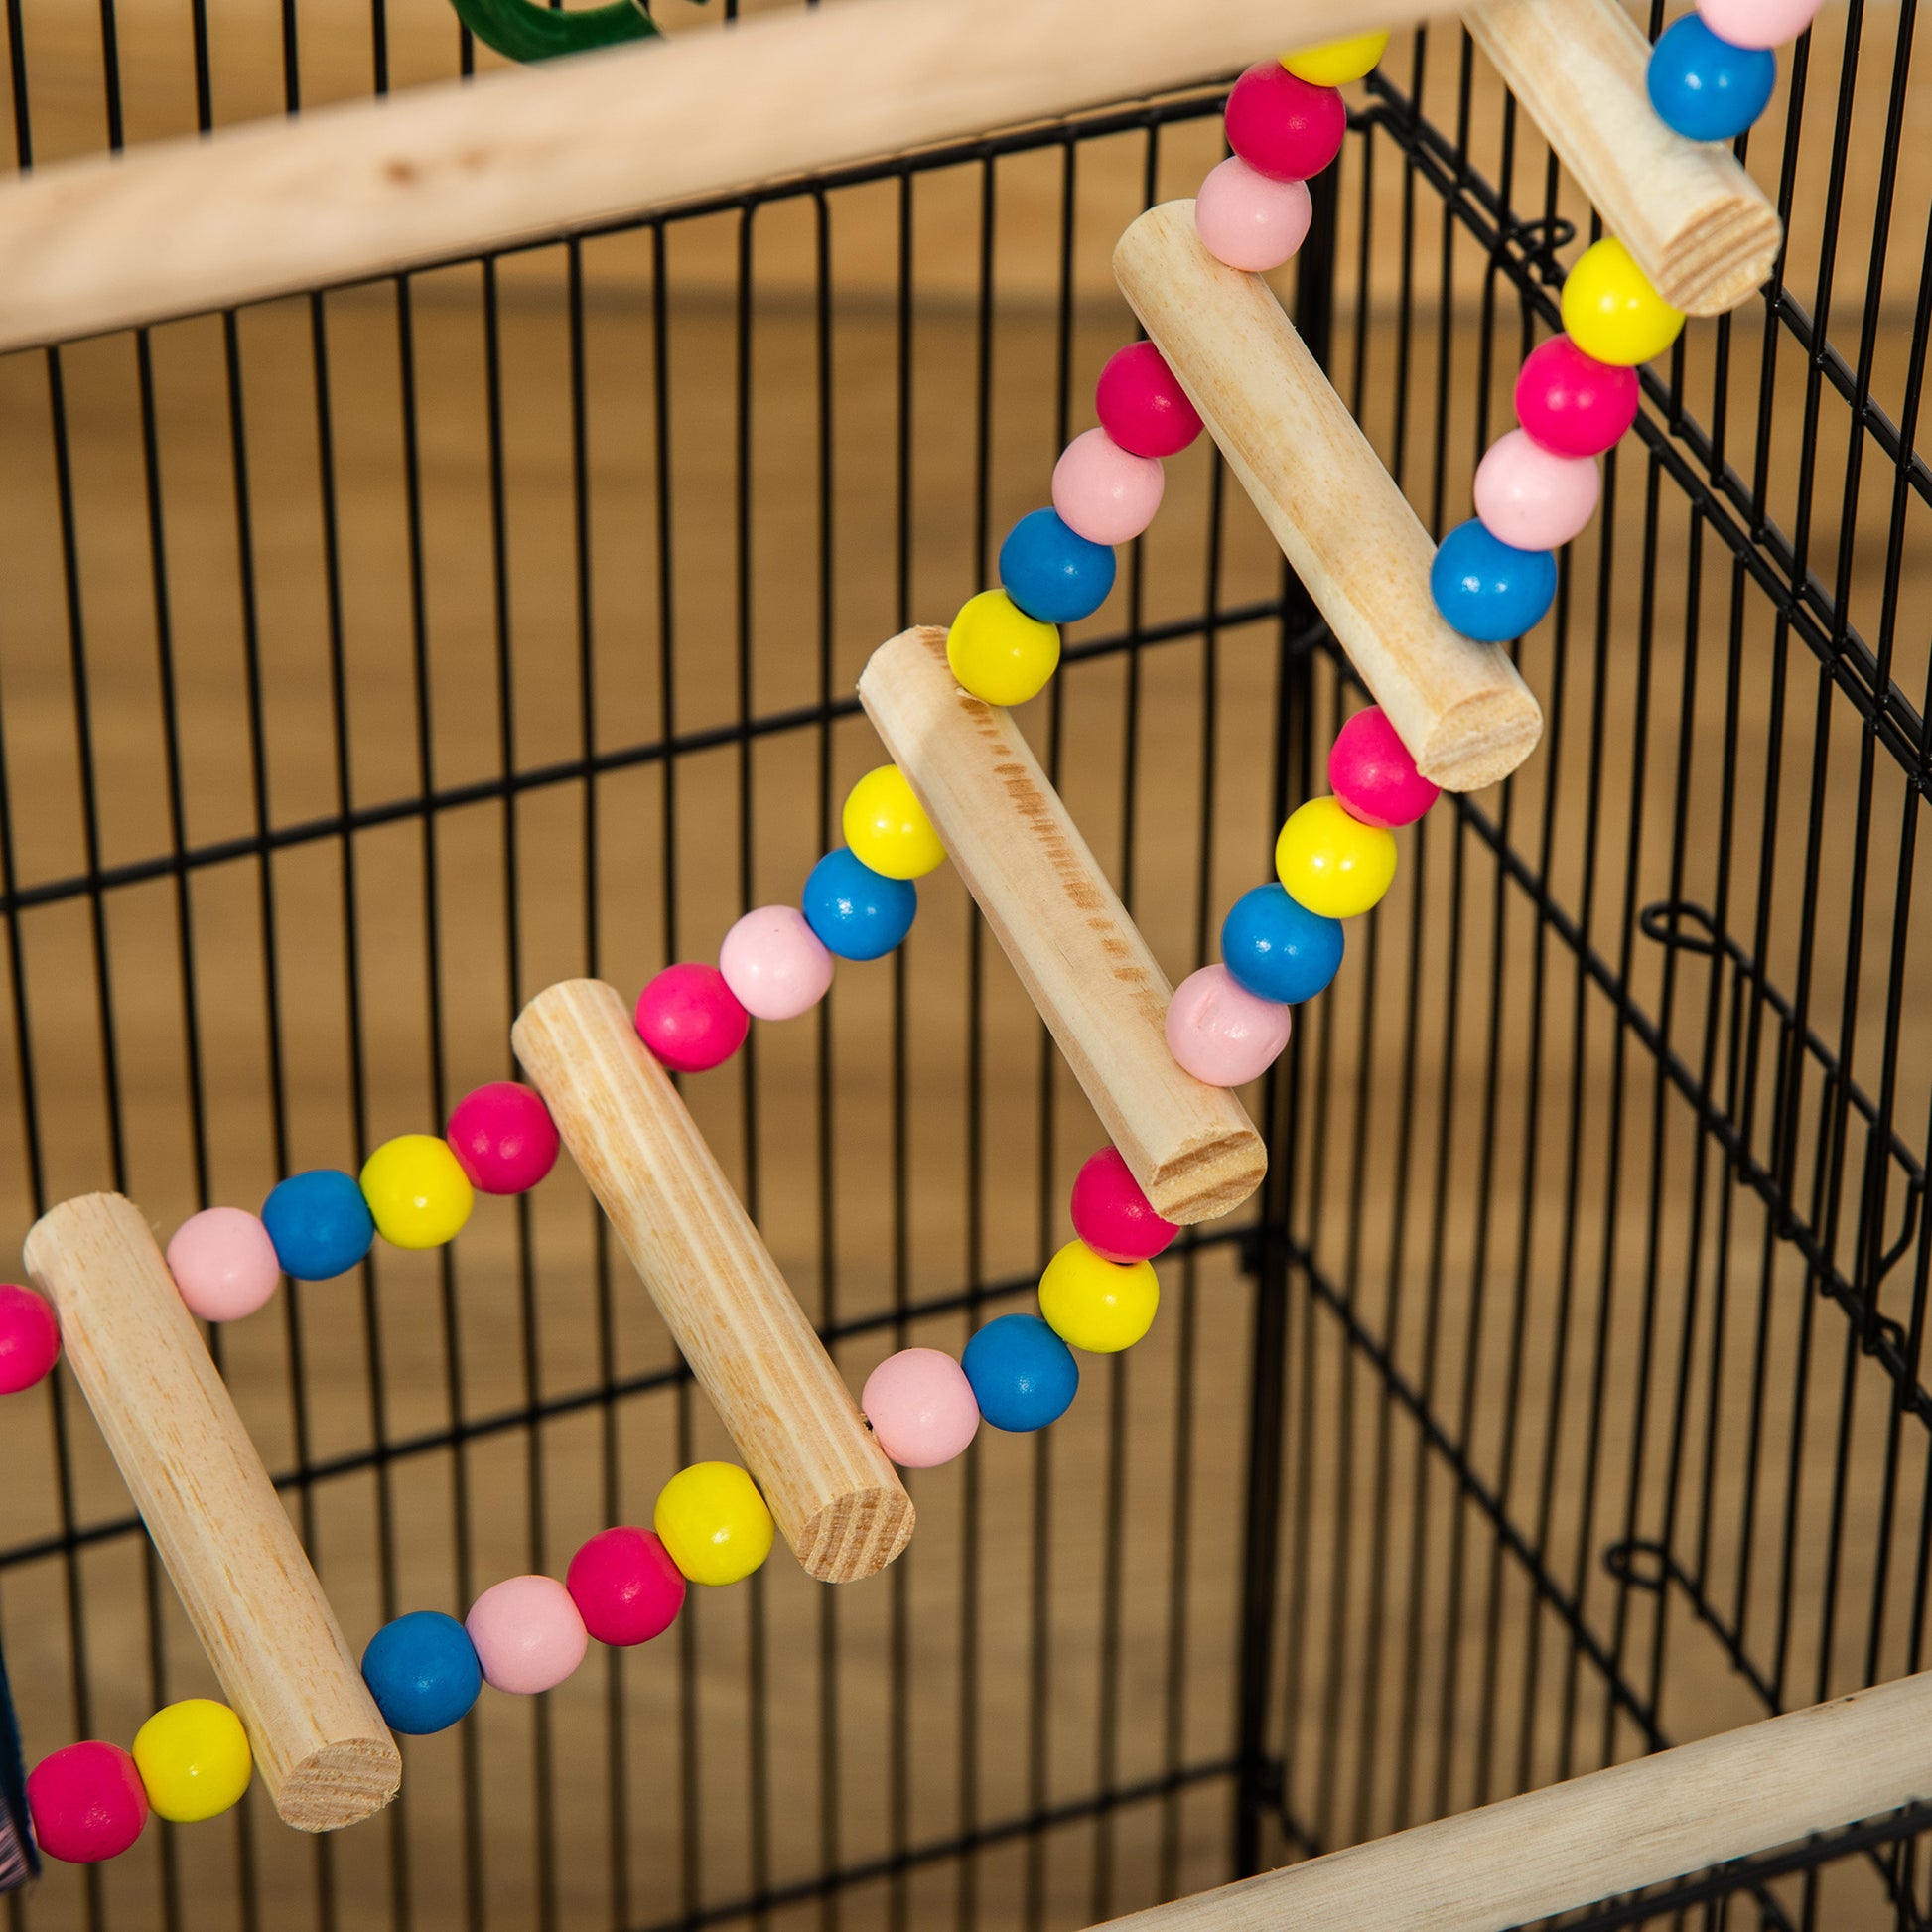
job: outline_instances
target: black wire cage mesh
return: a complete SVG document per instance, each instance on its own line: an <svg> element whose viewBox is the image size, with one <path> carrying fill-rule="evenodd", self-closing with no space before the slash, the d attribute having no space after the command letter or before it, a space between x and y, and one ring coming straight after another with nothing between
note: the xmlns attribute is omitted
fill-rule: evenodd
<svg viewBox="0 0 1932 1932"><path fill-rule="evenodd" d="M1790 222L1782 279L1646 372L1646 411L1521 663L1550 720L1545 748L1508 786L1438 810L1255 1104L1273 1155L1264 1194L1164 1262L1161 1321L1132 1356L1092 1360L1067 1421L916 1477L917 1540L885 1578L833 1590L779 1559L638 1653L601 1653L547 1700L487 1698L460 1731L412 1743L397 1806L336 1839L286 1833L262 1801L6 1900L10 1927L1071 1927L1920 1667L1932 1545L1923 1152L1932 1103L1916 830L1928 782L1932 475L1914 448L1932 314L1932 123L1915 3L1828 5L1747 151ZM792 897L876 747L851 692L871 645L979 589L1129 323L1106 268L1119 229L1218 158L1218 96L1184 93L762 190L597 234L0 360L0 858L11 1222L100 1185L127 1190L160 1226L439 1120L466 1086L510 1072L507 1022L549 980L594 972L632 992L666 958L706 955L745 905ZM648 1507L672 1467L728 1447L574 1174L483 1205L454 1249L374 1258L210 1339L353 1643L405 1608L448 1608ZM909 945L686 1093L853 1387L896 1345L949 1346L1028 1297L1096 1125L955 879L934 875ZM1330 637L1210 451L1198 446L1027 730L1173 976L1200 963L1358 692ZM1427 522L1452 523L1589 212L1458 30L1402 36L1362 95L1284 297ZM9 0L10 116L20 165L469 69L473 50L436 6ZM66 1371L0 1413L0 1630L30 1756L214 1686ZM1932 1905L1916 1811L1581 1915L1580 1924L1919 1926Z"/></svg>

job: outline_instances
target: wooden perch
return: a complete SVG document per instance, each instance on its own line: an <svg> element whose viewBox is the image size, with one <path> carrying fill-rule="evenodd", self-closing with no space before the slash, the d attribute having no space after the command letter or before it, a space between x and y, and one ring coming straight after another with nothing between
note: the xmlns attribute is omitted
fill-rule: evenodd
<svg viewBox="0 0 1932 1932"><path fill-rule="evenodd" d="M617 991L595 980L556 984L533 998L514 1024L512 1041L519 1060L547 1102L565 1142L617 1231L698 1382L704 1387L803 1568L823 1582L846 1582L872 1575L897 1556L913 1533L914 1507L666 1073L645 1049Z"/></svg>
<svg viewBox="0 0 1932 1932"><path fill-rule="evenodd" d="M1211 257L1195 232L1192 202L1175 202L1143 213L1122 235L1112 261L1122 291L1177 376L1305 586L1426 776L1450 790L1469 791L1497 782L1523 762L1541 739L1542 711L1503 648L1461 638L1440 616L1429 586L1435 544L1261 277L1228 268Z"/></svg>
<svg viewBox="0 0 1932 1932"><path fill-rule="evenodd" d="M1462 11L1468 30L1595 208L1665 299L1693 316L1715 316L1734 309L1769 278L1784 237L1776 209L1725 145L1696 142L1671 130L1658 115L1645 88L1651 43L1618 0L1477 0Z"/></svg>
<svg viewBox="0 0 1932 1932"><path fill-rule="evenodd" d="M26 1267L58 1311L65 1353L230 1705L244 1723L259 1773L283 1821L317 1833L356 1822L385 1807L400 1787L401 1759L263 1464L140 1211L119 1195L95 1193L56 1206L35 1225L25 1244Z"/></svg>
<svg viewBox="0 0 1932 1932"><path fill-rule="evenodd" d="M932 820L950 856L1123 1158L1159 1213L1186 1224L1228 1213L1254 1191L1266 1172L1266 1151L1234 1094L1204 1085L1178 1067L1166 1041L1165 1020L1172 989L1009 714L963 693L950 673L942 630L915 627L875 650L857 687L865 710Z"/></svg>

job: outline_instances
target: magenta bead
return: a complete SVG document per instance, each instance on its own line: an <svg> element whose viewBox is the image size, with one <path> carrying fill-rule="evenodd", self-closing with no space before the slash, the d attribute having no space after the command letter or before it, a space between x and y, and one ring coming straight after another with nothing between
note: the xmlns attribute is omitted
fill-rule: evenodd
<svg viewBox="0 0 1932 1932"><path fill-rule="evenodd" d="M1164 356L1152 343L1143 341L1121 347L1104 366L1096 388L1096 408L1101 426L1118 446L1133 455L1157 459L1176 454L1189 446L1201 432L1202 421Z"/></svg>
<svg viewBox="0 0 1932 1932"><path fill-rule="evenodd" d="M450 1117L446 1139L474 1187L492 1195L512 1195L530 1190L546 1177L557 1160L561 1140L543 1099L527 1086L511 1081L495 1081L476 1089L457 1104Z"/></svg>
<svg viewBox="0 0 1932 1932"><path fill-rule="evenodd" d="M716 967L688 961L662 969L641 992L635 1011L635 1028L647 1047L662 1064L678 1072L700 1072L722 1065L743 1043L749 1030L749 1015Z"/></svg>
<svg viewBox="0 0 1932 1932"><path fill-rule="evenodd" d="M1236 1087L1262 1075L1286 1047L1292 1029L1292 1008L1260 998L1242 988L1222 964L1201 967L1174 990L1167 1015L1166 1035L1173 1056L1183 1069L1209 1086Z"/></svg>
<svg viewBox="0 0 1932 1932"><path fill-rule="evenodd" d="M41 1760L27 1776L26 1787L35 1838L43 1854L69 1863L94 1863L114 1858L131 1848L145 1827L150 1810L145 1788L131 1754L110 1742L91 1740L69 1745Z"/></svg>
<svg viewBox="0 0 1932 1932"><path fill-rule="evenodd" d="M563 1684L581 1663L589 1643L585 1621L565 1585L549 1577L530 1575L509 1579L485 1590L472 1606L465 1623L487 1683L503 1692L532 1696Z"/></svg>
<svg viewBox="0 0 1932 1932"><path fill-rule="evenodd" d="M38 1384L51 1372L61 1351L58 1321L49 1304L34 1291L17 1285L0 1285L0 1396L22 1392Z"/></svg>
<svg viewBox="0 0 1932 1932"><path fill-rule="evenodd" d="M1380 707L1369 707L1351 716L1339 733L1330 752L1327 769L1331 791L1351 816L1364 824L1385 829L1409 825L1423 817L1440 795L1440 788L1421 774L1411 755Z"/></svg>
<svg viewBox="0 0 1932 1932"><path fill-rule="evenodd" d="M590 1636L609 1646L625 1647L643 1643L667 1629L678 1616L686 1595L686 1580L653 1530L619 1525L594 1535L575 1554L567 1572L566 1587Z"/></svg>
<svg viewBox="0 0 1932 1932"><path fill-rule="evenodd" d="M748 912L733 925L720 948L719 965L730 992L753 1018L779 1022L799 1017L822 1000L833 981L835 958L814 932L802 911L790 905L769 905Z"/></svg>
<svg viewBox="0 0 1932 1932"><path fill-rule="evenodd" d="M1595 459L1563 457L1545 450L1521 429L1507 433L1493 445L1477 468L1473 489L1475 509L1485 528L1503 542L1523 551L1552 551L1572 541L1590 522L1600 498L1601 479Z"/></svg>
<svg viewBox="0 0 1932 1932"><path fill-rule="evenodd" d="M1165 1251L1178 1233L1178 1226L1158 1215L1115 1146L1105 1147L1089 1158L1080 1169L1071 1189L1070 1210L1074 1231L1085 1245L1106 1260L1121 1265L1152 1259Z"/></svg>
<svg viewBox="0 0 1932 1932"><path fill-rule="evenodd" d="M1566 336L1558 336L1539 345L1525 361L1514 394L1519 423L1535 442L1555 455L1576 458L1597 456L1609 451L1633 426L1639 410L1640 382L1636 368L1606 365L1586 354Z"/></svg>
<svg viewBox="0 0 1932 1932"><path fill-rule="evenodd" d="M900 1467L921 1468L937 1466L958 1457L972 1442L980 1421L980 1410L963 1367L953 1357L935 1349L916 1347L897 1352L875 1368L864 1385L860 1404L886 1456Z"/></svg>
<svg viewBox="0 0 1932 1932"><path fill-rule="evenodd" d="M1698 0L1698 10L1712 34L1735 47L1758 50L1773 49L1794 41L1811 26L1823 0Z"/></svg>
<svg viewBox="0 0 1932 1932"><path fill-rule="evenodd" d="M1093 543L1112 546L1140 537L1158 513L1166 483L1159 460L1135 455L1117 445L1104 429L1095 428L1077 437L1065 448L1052 474L1052 496L1055 509L1070 529Z"/></svg>
<svg viewBox="0 0 1932 1932"><path fill-rule="evenodd" d="M259 1310L273 1296L282 1272L273 1242L260 1218L235 1208L217 1205L194 1215L177 1229L166 1250L167 1264L186 1306L199 1317L213 1322L239 1319Z"/></svg>
<svg viewBox="0 0 1932 1932"><path fill-rule="evenodd" d="M1277 181L1305 181L1322 172L1337 158L1345 135L1347 120L1344 100L1338 88L1313 85L1289 72L1278 60L1267 60L1249 69L1237 81L1226 104L1225 127L1228 143L1234 154L1259 173Z"/></svg>
<svg viewBox="0 0 1932 1932"><path fill-rule="evenodd" d="M1225 265L1251 273L1266 273L1284 265L1300 251L1312 222L1312 202L1305 183L1272 181L1235 156L1217 165L1202 181L1194 207L1197 232L1208 253Z"/></svg>

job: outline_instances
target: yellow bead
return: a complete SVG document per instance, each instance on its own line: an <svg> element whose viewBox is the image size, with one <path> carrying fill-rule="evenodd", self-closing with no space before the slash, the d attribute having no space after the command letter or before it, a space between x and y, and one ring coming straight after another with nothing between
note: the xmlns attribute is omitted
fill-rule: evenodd
<svg viewBox="0 0 1932 1932"><path fill-rule="evenodd" d="M1120 1352L1141 1340L1152 1325L1159 1304L1158 1276L1150 1260L1121 1264L1110 1262L1076 1239L1060 1249L1047 1266L1038 1285L1039 1306L1045 1322L1070 1346L1092 1353Z"/></svg>
<svg viewBox="0 0 1932 1932"><path fill-rule="evenodd" d="M1660 296L1621 242L1607 236L1589 247L1569 274L1562 292L1561 305L1564 328L1579 350L1600 362L1629 368L1644 363L1668 349L1682 331L1687 317Z"/></svg>
<svg viewBox="0 0 1932 1932"><path fill-rule="evenodd" d="M1054 674L1061 645L1057 628L1024 614L1002 588L979 593L961 608L947 635L947 659L955 677L965 691L991 705L1008 706L1023 704L1037 694Z"/></svg>
<svg viewBox="0 0 1932 1932"><path fill-rule="evenodd" d="M907 780L896 765L888 764L872 770L853 787L843 808L842 826L846 843L856 857L874 872L896 880L916 880L937 868L946 859L944 848Z"/></svg>
<svg viewBox="0 0 1932 1932"><path fill-rule="evenodd" d="M191 1699L171 1705L150 1718L138 1730L131 1749L153 1811L168 1821L190 1824L213 1817L235 1806L246 1790L252 1773L252 1755L245 1731L236 1714L224 1705L207 1699Z"/></svg>
<svg viewBox="0 0 1932 1932"><path fill-rule="evenodd" d="M653 1511L653 1528L682 1574L690 1582L713 1586L731 1585L751 1575L766 1560L773 1543L773 1521L767 1506L747 1471L734 1464L712 1461L691 1465L675 1474L660 1492Z"/></svg>
<svg viewBox="0 0 1932 1932"><path fill-rule="evenodd" d="M1307 910L1329 918L1344 919L1369 911L1385 895L1395 875L1398 848L1391 832L1356 821L1335 798L1325 797L1305 802L1284 824L1277 843L1276 864L1281 883L1293 898Z"/></svg>
<svg viewBox="0 0 1932 1932"><path fill-rule="evenodd" d="M1388 45L1391 34L1385 31L1359 34L1282 56L1280 64L1298 78L1315 86L1338 86L1362 78L1378 65Z"/></svg>
<svg viewBox="0 0 1932 1932"><path fill-rule="evenodd" d="M448 1143L437 1137L414 1133L391 1139L368 1157L360 1173L360 1187L381 1236L392 1245L409 1250L440 1246L454 1238L468 1220L475 1199L472 1184Z"/></svg>

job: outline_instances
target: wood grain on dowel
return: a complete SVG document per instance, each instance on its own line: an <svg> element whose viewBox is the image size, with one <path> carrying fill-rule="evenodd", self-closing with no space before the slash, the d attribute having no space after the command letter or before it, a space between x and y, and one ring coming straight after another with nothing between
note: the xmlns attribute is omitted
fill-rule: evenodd
<svg viewBox="0 0 1932 1932"><path fill-rule="evenodd" d="M515 1054L549 1106L565 1143L618 1233L698 1382L706 1391L803 1568L823 1582L848 1582L876 1573L900 1553L913 1531L914 1507L667 1074L641 1045L629 1011L614 989L598 981L554 985L529 1002L511 1031Z"/></svg>
<svg viewBox="0 0 1932 1932"><path fill-rule="evenodd" d="M1478 0L1462 10L1467 28L1604 220L1666 300L1697 317L1727 313L1768 280L1782 241L1782 225L1772 205L1725 145L1695 142L1671 130L1658 116L1645 88L1650 42L1619 0Z"/></svg>
<svg viewBox="0 0 1932 1932"><path fill-rule="evenodd" d="M363 278L618 220L734 189L1211 78L1273 52L1447 11L1444 0L855 0L483 77L46 168L0 191L0 350Z"/></svg>
<svg viewBox="0 0 1932 1932"><path fill-rule="evenodd" d="M1196 234L1192 202L1175 202L1145 212L1123 233L1112 260L1121 289L1190 396L1224 455L1364 681L1429 778L1450 790L1469 791L1497 782L1521 764L1541 739L1541 710L1503 648L1465 640L1448 625L1435 606L1429 579L1435 544L1262 278L1228 268L1210 256Z"/></svg>
<svg viewBox="0 0 1932 1932"><path fill-rule="evenodd" d="M1932 1673L1924 1673L1420 1827L1110 1922L1140 1932L1501 1932L1932 1798Z"/></svg>
<svg viewBox="0 0 1932 1932"><path fill-rule="evenodd" d="M1155 1208L1170 1220L1190 1224L1227 1213L1254 1192L1266 1171L1266 1149L1234 1094L1202 1084L1177 1066L1166 1042L1165 1022L1172 988L1009 714L961 691L947 666L944 632L927 626L906 631L875 650L857 686L866 713L922 803L963 879L1115 1144Z"/></svg>
<svg viewBox="0 0 1932 1932"><path fill-rule="evenodd" d="M283 1821L316 1833L355 1823L386 1806L400 1786L401 1759L263 1464L140 1211L119 1195L97 1194L67 1201L40 1219L25 1241L25 1266L56 1308L66 1354L230 1706L245 1724L259 1773Z"/></svg>

